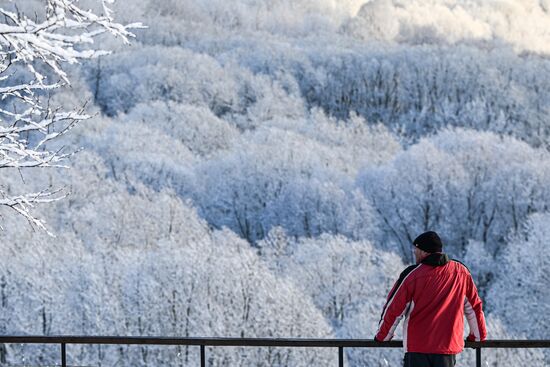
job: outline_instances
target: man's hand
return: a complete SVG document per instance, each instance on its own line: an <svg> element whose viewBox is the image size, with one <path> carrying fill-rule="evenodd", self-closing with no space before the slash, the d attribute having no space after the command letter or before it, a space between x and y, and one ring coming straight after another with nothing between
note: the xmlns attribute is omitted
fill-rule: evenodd
<svg viewBox="0 0 550 367"><path fill-rule="evenodd" d="M475 342L475 335L471 334L469 334L466 339L466 341L471 342ZM471 349L476 349L475 347L471 347Z"/></svg>

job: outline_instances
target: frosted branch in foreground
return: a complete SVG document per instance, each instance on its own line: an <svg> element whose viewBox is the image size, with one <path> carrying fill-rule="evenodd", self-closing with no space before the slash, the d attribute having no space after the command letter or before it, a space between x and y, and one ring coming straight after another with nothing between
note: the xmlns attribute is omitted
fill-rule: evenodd
<svg viewBox="0 0 550 367"><path fill-rule="evenodd" d="M92 48L94 38L101 34L108 33L126 43L135 36L130 30L144 27L139 23L125 25L115 22L112 11L109 7L115 0L102 0L102 15L79 8L74 0L48 0L45 5L45 16L39 20L34 14L32 19L22 13L0 8L0 168L23 169L38 167L66 167L63 163L72 153L66 153L62 147L52 151L48 147L48 143L57 139L67 133L79 122L90 118L83 109L76 111L64 111L62 106L53 110L44 100L44 94L70 83L68 75L63 69L64 65L77 63L81 60L108 54L109 50L99 50ZM39 192L10 196L0 187L0 205L10 207L29 221L33 225L47 231L44 222L33 215L32 210L36 204L48 203L66 197L57 191L44 190ZM28 71L30 76L25 83L8 72L15 65L19 65ZM47 81L48 77L36 69L39 64L45 65L50 74L60 79L60 81Z"/></svg>

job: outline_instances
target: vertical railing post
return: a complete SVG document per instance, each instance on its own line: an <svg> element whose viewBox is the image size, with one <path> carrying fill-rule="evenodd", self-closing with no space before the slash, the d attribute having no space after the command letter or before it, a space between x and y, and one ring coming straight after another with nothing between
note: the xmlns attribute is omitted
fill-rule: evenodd
<svg viewBox="0 0 550 367"><path fill-rule="evenodd" d="M338 356L339 363L339 367L344 367L344 356L343 349L345 349L341 346L337 349L339 349L339 358Z"/></svg>
<svg viewBox="0 0 550 367"><path fill-rule="evenodd" d="M61 365L62 367L66 367L66 345L65 343L61 343Z"/></svg>
<svg viewBox="0 0 550 367"><path fill-rule="evenodd" d="M205 347L204 345L200 345L200 351L201 367L205 367L206 366L205 355Z"/></svg>
<svg viewBox="0 0 550 367"><path fill-rule="evenodd" d="M476 350L476 367L480 367L482 366L481 361L481 347L477 347Z"/></svg>

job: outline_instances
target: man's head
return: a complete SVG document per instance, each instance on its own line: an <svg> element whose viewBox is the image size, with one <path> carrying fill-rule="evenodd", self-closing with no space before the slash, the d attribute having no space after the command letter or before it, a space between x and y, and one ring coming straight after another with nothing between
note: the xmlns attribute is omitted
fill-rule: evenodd
<svg viewBox="0 0 550 367"><path fill-rule="evenodd" d="M442 242L440 238L437 233L432 231L428 231L418 236L413 242L414 248L414 252L416 263L420 263L424 258L428 256L432 253L441 252L443 247Z"/></svg>

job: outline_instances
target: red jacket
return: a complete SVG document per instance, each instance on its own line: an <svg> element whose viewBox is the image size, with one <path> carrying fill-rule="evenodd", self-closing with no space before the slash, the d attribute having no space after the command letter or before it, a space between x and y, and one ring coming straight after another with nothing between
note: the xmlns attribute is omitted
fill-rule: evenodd
<svg viewBox="0 0 550 367"><path fill-rule="evenodd" d="M487 336L484 315L482 309L482 302L478 295L476 287L469 271L464 265L457 261L448 259L447 255L440 253L434 253L425 258L420 264L414 265L405 269L390 292L386 302L375 339L381 341L387 341L391 339L400 320L404 317L403 332L403 345L406 352L445 354L456 354L461 352L464 347L463 335L465 314L470 328L468 340L483 341Z"/></svg>

